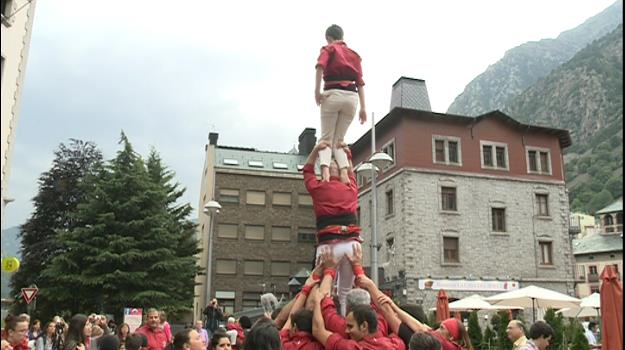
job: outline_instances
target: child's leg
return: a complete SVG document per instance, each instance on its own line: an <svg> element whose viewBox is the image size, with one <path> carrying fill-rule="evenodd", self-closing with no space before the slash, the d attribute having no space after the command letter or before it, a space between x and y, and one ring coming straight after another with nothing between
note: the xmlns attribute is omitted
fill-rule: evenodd
<svg viewBox="0 0 625 350"><path fill-rule="evenodd" d="M335 130L339 113L340 104L337 101L335 91L332 90L328 92L324 92L325 97L322 102L320 107L321 119L321 134L320 141L326 141L331 144L332 144L335 138ZM319 159L322 172L322 176L323 180L328 181L330 176L329 171L329 166L332 159L332 147L319 150Z"/></svg>
<svg viewBox="0 0 625 350"><path fill-rule="evenodd" d="M339 110L335 128L333 143L334 156L340 170L341 180L345 183L349 183L348 173L347 170L349 166L349 161L346 154L340 145L344 140L346 133L354 118L358 101L358 97L356 93L350 92L344 92L342 99L342 105L340 110Z"/></svg>

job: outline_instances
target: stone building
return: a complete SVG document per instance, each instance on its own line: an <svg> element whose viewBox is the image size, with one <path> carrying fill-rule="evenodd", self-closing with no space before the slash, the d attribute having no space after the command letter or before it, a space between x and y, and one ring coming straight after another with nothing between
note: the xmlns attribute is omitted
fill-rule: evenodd
<svg viewBox="0 0 625 350"><path fill-rule="evenodd" d="M563 150L572 144L569 131L523 124L497 110L475 118L430 112L425 81L401 77L394 86L391 111L376 124L376 149L388 153L395 162L383 170L378 178L377 194L378 242L379 261L385 276L380 285L400 301L424 301L427 308L434 303L437 289L444 288L453 299L476 293L488 295L533 284L569 294L574 295L573 258L569 236L569 207L564 175ZM361 187L359 218L364 230L365 262L369 261L371 222L371 191L367 178L358 176ZM367 161L371 151L371 133L367 132L352 145L355 165ZM426 288L426 280L434 281L432 288Z"/></svg>
<svg viewBox="0 0 625 350"><path fill-rule="evenodd" d="M599 277L605 266L610 265L614 266L622 281L623 257L623 246L622 235L623 231L622 214L623 210L622 205L622 197L596 213L597 218L600 225L599 232L588 234L577 239L573 240L573 252L575 257L576 267L575 271L577 280L576 292L577 296L581 298L589 295L595 292L599 292L601 283Z"/></svg>

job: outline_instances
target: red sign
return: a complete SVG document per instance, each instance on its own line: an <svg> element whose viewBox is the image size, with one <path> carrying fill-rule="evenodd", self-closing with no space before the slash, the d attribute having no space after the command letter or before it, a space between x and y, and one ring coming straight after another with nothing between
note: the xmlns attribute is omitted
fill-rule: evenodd
<svg viewBox="0 0 625 350"><path fill-rule="evenodd" d="M38 290L37 288L22 288L21 291L23 297L27 304L30 304L36 297Z"/></svg>

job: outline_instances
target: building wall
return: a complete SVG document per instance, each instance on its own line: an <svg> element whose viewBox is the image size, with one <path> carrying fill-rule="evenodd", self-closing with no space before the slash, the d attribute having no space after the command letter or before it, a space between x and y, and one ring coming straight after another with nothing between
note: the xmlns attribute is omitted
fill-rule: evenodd
<svg viewBox="0 0 625 350"><path fill-rule="evenodd" d="M210 231L210 217L203 212L204 205L209 201L215 198L214 192L215 170L214 168L216 155L215 152L215 145L209 144L205 147L206 153L200 189L200 193L198 207L198 245L202 251L197 255L197 260L201 270L205 272L207 268L208 234ZM205 308L207 299L206 281L206 274L196 276L196 284L194 290L194 303L193 301L194 311L193 315L197 319L201 319L201 311Z"/></svg>
<svg viewBox="0 0 625 350"><path fill-rule="evenodd" d="M521 282L521 286L528 284L546 285L561 292L573 294L573 259L568 234L568 197L564 184L545 183L474 175L419 171L409 168L395 173L379 184L377 193L378 203L378 236L382 246L380 250L380 266L385 266L385 276L391 280L403 273L406 277L407 300L412 303L423 294L417 288L417 280L427 276L455 279L511 279ZM366 190L360 196L361 222L364 230L365 248L365 263L369 265L370 219L370 191ZM443 263L443 236L458 237L460 248L460 264ZM450 213L441 211L441 186L456 187L458 212ZM491 207L505 207L507 232L491 232ZM553 266L544 266L539 263L539 253L538 244L542 241L552 241ZM550 217L538 217L535 205L535 197L537 193L548 194ZM386 215L386 193L393 189L395 214ZM394 237L394 252L389 252L385 241ZM461 297L476 292L466 293L452 293Z"/></svg>
<svg viewBox="0 0 625 350"><path fill-rule="evenodd" d="M32 0L29 5L27 0L11 0L6 10L7 16L2 18L1 31L2 76L1 83L1 154L0 158L1 166L2 223L3 221L7 197L9 196L7 189L11 167L11 160L16 128L18 120L20 103L29 48L36 0Z"/></svg>
<svg viewBox="0 0 625 350"><path fill-rule="evenodd" d="M436 120L424 118L403 117L397 119L395 125L376 134L376 144L379 149L390 142L395 142L395 168L409 167L424 168L435 170L456 171L484 174L501 177L523 178L527 180L564 182L562 154L558 138L552 135L544 134L526 134L505 124L504 121L494 118L483 119L478 123L472 126L447 120L443 116ZM461 159L461 165L446 165L434 163L433 140L433 135L457 137L460 141ZM508 145L508 158L509 170L494 170L481 168L481 149L480 141L487 141L504 143ZM528 174L526 147L536 147L550 150L552 175L542 175ZM354 164L364 161L371 153L368 147L365 151L355 152L354 157Z"/></svg>
<svg viewBox="0 0 625 350"><path fill-rule="evenodd" d="M596 226L595 217L590 215L588 215L581 213L572 213L570 220L571 230L579 234L580 237L584 237L588 232L594 230Z"/></svg>
<svg viewBox="0 0 625 350"><path fill-rule="evenodd" d="M599 277L605 266L612 265L616 265L619 275L621 281L623 277L623 255L622 251L609 252L584 255L576 255L576 263L575 276L578 281L576 288L576 296L582 298L587 296L600 289L601 283ZM591 266L596 270L596 274L591 274Z"/></svg>
<svg viewBox="0 0 625 350"><path fill-rule="evenodd" d="M274 292L279 299L281 295L289 296L289 276L273 276L271 270L272 262L288 262L290 266L289 274L293 275L304 267L311 269L314 256L314 242L308 241L302 242L298 237L299 232L314 233L315 223L313 208L310 204L300 205L300 197L305 199L308 195L303 183L303 177L299 174L280 174L265 172L242 172L217 168L216 173L216 199L222 206L220 214L216 216L213 257L213 289L210 295L234 292L234 311L242 311L244 293L261 294L265 292ZM290 242L280 242L272 241L271 230L273 226L291 227ZM250 240L245 238L245 225L263 225L266 232L263 240ZM219 274L216 267L218 260L236 260L236 274ZM237 224L237 238L219 238L219 224ZM265 205L246 204L247 191L265 191ZM235 204L222 200L219 194L221 189L239 189L239 203ZM245 261L262 261L262 275L246 275L244 271ZM291 193L291 206L273 205L273 192Z"/></svg>
<svg viewBox="0 0 625 350"><path fill-rule="evenodd" d="M600 227L602 231L608 233L623 232L623 211L618 211L620 212L607 213L599 215L598 218L600 223Z"/></svg>

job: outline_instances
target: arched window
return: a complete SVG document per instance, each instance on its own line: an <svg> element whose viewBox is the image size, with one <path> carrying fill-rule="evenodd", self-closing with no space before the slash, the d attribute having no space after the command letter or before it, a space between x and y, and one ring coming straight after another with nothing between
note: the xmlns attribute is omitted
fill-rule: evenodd
<svg viewBox="0 0 625 350"><path fill-rule="evenodd" d="M608 214L604 216L604 226L612 226L614 224L612 216L609 214Z"/></svg>
<svg viewBox="0 0 625 350"><path fill-rule="evenodd" d="M623 220L622 216L623 216L622 212L620 212L616 214L616 222L618 225L622 225L623 224Z"/></svg>

